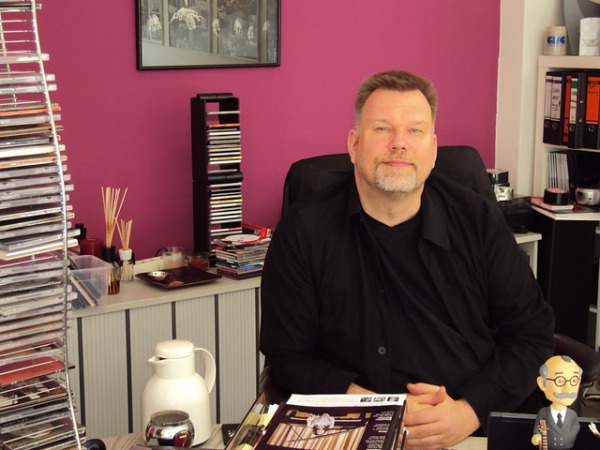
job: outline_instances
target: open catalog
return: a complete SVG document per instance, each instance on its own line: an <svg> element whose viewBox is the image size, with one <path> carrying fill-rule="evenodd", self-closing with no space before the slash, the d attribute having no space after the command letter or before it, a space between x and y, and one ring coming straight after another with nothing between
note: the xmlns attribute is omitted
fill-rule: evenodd
<svg viewBox="0 0 600 450"><path fill-rule="evenodd" d="M350 450L389 450L404 447L405 434L403 424L406 396L400 394L392 395L293 395L274 410L259 411L256 403L244 420L228 448L232 450L249 450L254 448L262 450L289 449Z"/></svg>

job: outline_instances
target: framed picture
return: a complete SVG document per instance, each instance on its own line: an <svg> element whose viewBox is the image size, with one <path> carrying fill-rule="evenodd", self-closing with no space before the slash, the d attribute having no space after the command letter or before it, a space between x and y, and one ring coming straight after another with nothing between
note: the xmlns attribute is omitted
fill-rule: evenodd
<svg viewBox="0 0 600 450"><path fill-rule="evenodd" d="M280 14L281 0L136 0L137 16L137 68L141 70L154 69L270 66L278 66L280 62Z"/></svg>

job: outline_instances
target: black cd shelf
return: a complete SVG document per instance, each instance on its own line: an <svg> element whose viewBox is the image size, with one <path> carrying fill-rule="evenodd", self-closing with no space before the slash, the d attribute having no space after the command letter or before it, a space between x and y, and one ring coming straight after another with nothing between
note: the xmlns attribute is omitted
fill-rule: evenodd
<svg viewBox="0 0 600 450"><path fill-rule="evenodd" d="M239 99L230 93L213 93L211 94L199 94L191 99L193 200L194 216L194 247L196 251L210 251L214 253L214 240L224 236L241 233L242 229L242 185L243 175L241 169L241 132Z"/></svg>

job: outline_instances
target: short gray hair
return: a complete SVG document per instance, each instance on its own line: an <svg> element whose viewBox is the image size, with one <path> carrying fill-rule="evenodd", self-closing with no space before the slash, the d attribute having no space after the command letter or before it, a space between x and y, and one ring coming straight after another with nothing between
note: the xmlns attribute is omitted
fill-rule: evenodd
<svg viewBox="0 0 600 450"><path fill-rule="evenodd" d="M355 101L355 129L359 129L360 116L365 103L370 95L377 89L384 89L398 91L402 92L418 90L424 95L428 102L431 110L432 119L435 124L439 99L435 88L431 82L426 79L405 71L392 70L388 71L372 74L363 81L359 87Z"/></svg>

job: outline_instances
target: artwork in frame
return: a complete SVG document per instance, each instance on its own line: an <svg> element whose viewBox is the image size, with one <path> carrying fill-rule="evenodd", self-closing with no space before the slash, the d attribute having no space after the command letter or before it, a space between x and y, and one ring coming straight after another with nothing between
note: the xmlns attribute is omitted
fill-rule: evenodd
<svg viewBox="0 0 600 450"><path fill-rule="evenodd" d="M275 66L280 65L280 16L281 0L136 0L137 16L137 68L141 70L152 69Z"/></svg>

